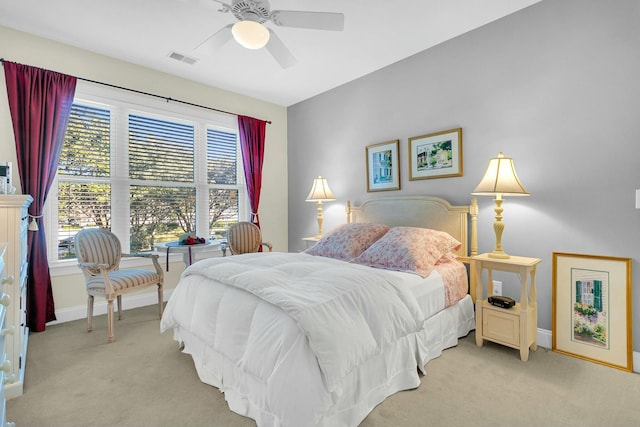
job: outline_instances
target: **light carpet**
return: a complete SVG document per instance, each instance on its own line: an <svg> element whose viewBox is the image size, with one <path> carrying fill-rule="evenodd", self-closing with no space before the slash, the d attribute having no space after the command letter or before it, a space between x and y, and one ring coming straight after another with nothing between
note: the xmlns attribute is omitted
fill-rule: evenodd
<svg viewBox="0 0 640 427"><path fill-rule="evenodd" d="M222 393L198 379L191 357L181 353L170 332L160 334L156 306L125 310L123 319L115 323L115 343L107 344L106 316L95 316L93 333L86 333L86 319L49 326L45 332L31 334L29 338L24 395L7 401L7 420L15 422L17 427L24 427L181 426L237 427L256 426L254 421L229 411ZM519 351L491 343L477 347L473 333L459 341L459 346L447 350L438 358L428 363L420 388L398 393L385 400L361 423L361 427L498 426L625 426L640 425L640 376L539 348L530 354L528 363L519 360Z"/></svg>

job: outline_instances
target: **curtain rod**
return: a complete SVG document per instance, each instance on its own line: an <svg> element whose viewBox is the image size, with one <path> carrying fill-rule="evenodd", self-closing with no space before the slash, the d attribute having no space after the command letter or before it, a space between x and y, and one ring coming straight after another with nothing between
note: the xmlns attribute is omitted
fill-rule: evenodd
<svg viewBox="0 0 640 427"><path fill-rule="evenodd" d="M75 76L79 80L102 85L118 89L132 92L152 97L160 98L168 102L174 102L209 110L218 112L226 114L237 115L239 114L211 107L193 103L186 101L151 93L129 88L112 84ZM4 64L5 60L4 58L0 58L0 63ZM265 120L266 124L271 124L271 121Z"/></svg>

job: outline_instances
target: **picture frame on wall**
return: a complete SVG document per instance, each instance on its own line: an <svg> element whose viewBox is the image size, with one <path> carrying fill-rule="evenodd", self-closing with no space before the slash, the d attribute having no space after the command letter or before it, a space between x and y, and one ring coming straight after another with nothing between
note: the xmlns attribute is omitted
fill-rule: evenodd
<svg viewBox="0 0 640 427"><path fill-rule="evenodd" d="M409 138L409 145L408 149L409 161L409 180L415 180L463 176L462 128L453 129L417 136Z"/></svg>
<svg viewBox="0 0 640 427"><path fill-rule="evenodd" d="M393 140L372 145L366 146L366 164L367 192L398 190L400 189L399 141L400 140Z"/></svg>
<svg viewBox="0 0 640 427"><path fill-rule="evenodd" d="M552 307L552 350L564 354L627 371L633 372L632 343L632 259L626 258L553 252Z"/></svg>

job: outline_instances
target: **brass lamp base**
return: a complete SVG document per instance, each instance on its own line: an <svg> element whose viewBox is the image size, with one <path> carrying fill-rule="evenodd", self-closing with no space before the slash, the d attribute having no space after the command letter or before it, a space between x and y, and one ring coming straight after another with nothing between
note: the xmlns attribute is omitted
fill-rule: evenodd
<svg viewBox="0 0 640 427"><path fill-rule="evenodd" d="M317 217L318 229L318 233L316 236L317 238L321 238L323 234L322 228L323 222L323 214L322 201L318 199L317 206Z"/></svg>
<svg viewBox="0 0 640 427"><path fill-rule="evenodd" d="M494 230L496 238L496 244L493 252L489 253L487 257L498 259L508 259L511 257L503 251L502 244L502 236L504 229L504 224L502 221L502 211L503 213L502 203L503 201L500 195L497 195L495 202L495 213Z"/></svg>
<svg viewBox="0 0 640 427"><path fill-rule="evenodd" d="M503 252L494 252L496 251L487 254L489 258L502 259L509 259L510 257L511 256Z"/></svg>

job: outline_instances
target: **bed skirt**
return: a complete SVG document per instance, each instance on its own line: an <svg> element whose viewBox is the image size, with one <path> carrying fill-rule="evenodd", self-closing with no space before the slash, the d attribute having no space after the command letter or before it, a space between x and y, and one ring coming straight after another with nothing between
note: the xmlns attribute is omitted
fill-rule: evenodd
<svg viewBox="0 0 640 427"><path fill-rule="evenodd" d="M465 336L475 328L474 306L469 294L456 304L437 313L425 321L425 326L419 333L419 339L400 341L385 352L373 357L342 380L341 387L333 392L312 387L311 384L322 384L321 371L307 368L317 364L311 353L291 352L291 358L286 361L287 372L276 373L266 382L242 370L222 354L215 351L198 337L179 327L174 328L174 340L184 344L183 351L192 356L200 380L219 389L224 395L232 412L254 419L259 427L300 427L304 426L325 427L355 427L379 404L389 396L399 391L419 387L420 381L417 368L425 375L427 362L440 356L443 350L457 345L459 338ZM288 396L304 396L293 407L292 419L286 419L273 413L291 413L292 409L278 408L282 403L291 404L288 399L271 398L282 392ZM402 354L407 354L407 347L417 346L421 348L410 348L411 352L420 355L421 366L412 366L411 362L403 359ZM295 372L295 379L290 376L288 372ZM377 371L385 374L376 375Z"/></svg>

